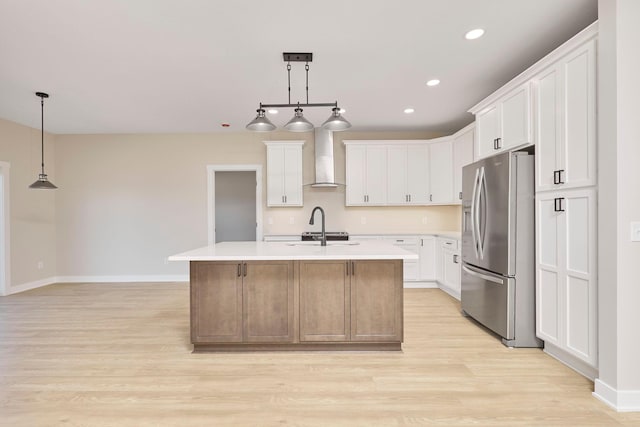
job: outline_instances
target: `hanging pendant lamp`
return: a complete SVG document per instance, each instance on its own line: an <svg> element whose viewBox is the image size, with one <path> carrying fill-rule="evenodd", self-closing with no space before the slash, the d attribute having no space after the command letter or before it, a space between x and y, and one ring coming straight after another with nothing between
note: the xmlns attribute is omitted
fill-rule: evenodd
<svg viewBox="0 0 640 427"><path fill-rule="evenodd" d="M307 132L313 130L314 125L306 119L303 115L303 110L299 105L294 111L294 117L284 126L288 131L295 132Z"/></svg>
<svg viewBox="0 0 640 427"><path fill-rule="evenodd" d="M41 97L41 172L35 182L29 186L29 188L36 189L54 189L59 188L49 181L44 171L44 99L50 96L46 93L40 92L36 92L36 96Z"/></svg>
<svg viewBox="0 0 640 427"><path fill-rule="evenodd" d="M250 122L246 127L249 130L259 132L266 132L275 130L276 126L267 118L265 114L265 110L260 105L260 108L256 110L258 114L255 119Z"/></svg>
<svg viewBox="0 0 640 427"><path fill-rule="evenodd" d="M332 113L330 117L322 124L322 127L328 130L333 131L342 131L347 129L351 127L351 124L342 116L340 112L340 108L336 106L332 109Z"/></svg>

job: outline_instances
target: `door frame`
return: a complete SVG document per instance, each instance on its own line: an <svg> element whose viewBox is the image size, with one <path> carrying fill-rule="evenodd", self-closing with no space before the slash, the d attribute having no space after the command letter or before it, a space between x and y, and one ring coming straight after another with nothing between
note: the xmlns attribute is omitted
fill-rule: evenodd
<svg viewBox="0 0 640 427"><path fill-rule="evenodd" d="M207 165L207 188L208 230L207 234L208 240L208 246L215 245L215 173L223 171L227 172L231 171L244 172L248 171L255 172L256 176L256 241L262 241L263 237L263 216L262 211L263 207L262 198L263 186L262 165L252 164L247 164L243 165Z"/></svg>
<svg viewBox="0 0 640 427"><path fill-rule="evenodd" d="M8 162L0 161L0 175L2 178L0 182L2 188L0 192L4 197L0 204L0 235L3 236L4 245L0 245L0 273L0 288L0 295L9 295L10 277L10 212L9 205L10 199L9 195L10 187L10 176L9 178L10 165Z"/></svg>

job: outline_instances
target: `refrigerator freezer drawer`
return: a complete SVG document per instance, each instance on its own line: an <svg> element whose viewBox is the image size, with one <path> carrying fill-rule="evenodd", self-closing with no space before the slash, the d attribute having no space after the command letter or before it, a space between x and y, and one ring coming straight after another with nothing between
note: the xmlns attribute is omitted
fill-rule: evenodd
<svg viewBox="0 0 640 427"><path fill-rule="evenodd" d="M481 270L468 265L462 265L461 292L462 309L469 315L482 324L507 340L513 340L515 336L514 322L515 318L514 308L515 304L514 292L515 286L515 278L501 276Z"/></svg>

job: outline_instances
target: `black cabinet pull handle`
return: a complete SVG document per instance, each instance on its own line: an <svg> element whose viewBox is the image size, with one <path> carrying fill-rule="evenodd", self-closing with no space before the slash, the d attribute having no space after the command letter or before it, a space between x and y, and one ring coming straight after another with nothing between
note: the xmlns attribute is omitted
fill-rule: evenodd
<svg viewBox="0 0 640 427"><path fill-rule="evenodd" d="M245 276L246 278L247 274L247 265L245 262L243 265L243 276Z"/></svg>
<svg viewBox="0 0 640 427"><path fill-rule="evenodd" d="M462 200L462 192L459 192L459 199Z"/></svg>
<svg viewBox="0 0 640 427"><path fill-rule="evenodd" d="M559 184L558 179L558 170L554 170L553 175L553 182L554 186L555 184Z"/></svg>
<svg viewBox="0 0 640 427"><path fill-rule="evenodd" d="M565 183L563 178L562 175L562 173L565 171L562 169L560 170L558 170L558 184L563 184Z"/></svg>
<svg viewBox="0 0 640 427"><path fill-rule="evenodd" d="M237 277L240 277L241 275L241 264L238 264L237 267Z"/></svg>
<svg viewBox="0 0 640 427"><path fill-rule="evenodd" d="M355 264L352 260L351 262L351 273L354 277L355 275Z"/></svg>
<svg viewBox="0 0 640 427"><path fill-rule="evenodd" d="M459 260L459 256L456 254L454 254L453 257L453 262L457 264L458 262L459 264L458 258Z"/></svg>
<svg viewBox="0 0 640 427"><path fill-rule="evenodd" d="M562 197L560 198L554 198L554 211L557 212L564 212L565 210L563 206L562 201L565 199Z"/></svg>
<svg viewBox="0 0 640 427"><path fill-rule="evenodd" d="M496 139L497 143L497 149L498 149L502 148L501 143L501 139L500 137Z"/></svg>

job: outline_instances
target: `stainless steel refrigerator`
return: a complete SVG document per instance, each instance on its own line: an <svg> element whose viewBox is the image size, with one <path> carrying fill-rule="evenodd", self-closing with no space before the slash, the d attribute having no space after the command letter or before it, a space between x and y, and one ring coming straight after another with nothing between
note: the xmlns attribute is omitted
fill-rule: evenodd
<svg viewBox="0 0 640 427"><path fill-rule="evenodd" d="M526 152L507 152L478 161L463 168L462 214L462 249L461 302L463 312L500 336L504 344L510 347L539 347L543 344L535 337L535 283L534 156Z"/></svg>

